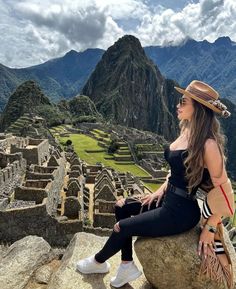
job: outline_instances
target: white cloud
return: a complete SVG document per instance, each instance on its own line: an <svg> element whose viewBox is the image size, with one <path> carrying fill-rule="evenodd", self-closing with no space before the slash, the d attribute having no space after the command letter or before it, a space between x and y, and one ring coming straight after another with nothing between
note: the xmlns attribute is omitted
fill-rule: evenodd
<svg viewBox="0 0 236 289"><path fill-rule="evenodd" d="M167 9L156 14L151 14L145 17L135 33L139 38L143 46L150 45L164 45L167 43L178 44L187 36L199 41L205 39L212 42L219 37L224 36L229 36L232 40L236 41L236 24L235 20L236 12L236 1L232 0L202 0L198 3L194 4L189 4L180 11L178 13L171 9Z"/></svg>
<svg viewBox="0 0 236 289"><path fill-rule="evenodd" d="M211 42L221 36L230 36L232 40L236 40L236 0L202 0L198 3L194 0L181 0L181 6L177 9L175 5L172 9L166 9L163 5L170 7L171 1L157 0L53 0L4 0L0 0L0 27L1 31L0 48L0 62L6 65L14 67L22 67L33 65L61 55L71 49L79 51L92 47L108 48L120 37L125 34L133 34L139 38L143 46L152 45L178 44L187 36L199 40L206 39Z"/></svg>

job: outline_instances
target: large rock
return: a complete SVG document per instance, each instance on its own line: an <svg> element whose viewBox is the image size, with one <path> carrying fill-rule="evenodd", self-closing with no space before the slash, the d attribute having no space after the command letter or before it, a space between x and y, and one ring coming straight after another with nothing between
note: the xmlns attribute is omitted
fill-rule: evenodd
<svg viewBox="0 0 236 289"><path fill-rule="evenodd" d="M34 271L42 265L51 259L52 255L50 246L43 238L35 236L28 236L11 245L5 255L2 259L0 263L0 283L1 288L8 289L22 289L25 287Z"/></svg>
<svg viewBox="0 0 236 289"><path fill-rule="evenodd" d="M169 237L147 238L140 238L135 241L135 251L140 262L142 264L144 273L147 279L155 288L162 289L209 289L221 289L226 288L222 285L219 285L205 278L199 277L200 259L197 254L197 246L199 239L199 235L200 229L197 227L185 233ZM228 245L227 246L233 259L234 268L236 265L236 254L225 229L225 239ZM233 267L235 277L236 275L236 271Z"/></svg>
<svg viewBox="0 0 236 289"><path fill-rule="evenodd" d="M105 242L107 238L105 237L99 237L92 234L82 232L76 234L71 241L62 259L61 265L56 273L52 277L47 288L48 289L76 289L80 288L87 289L93 289L91 288L102 289L111 288L110 283L110 278L115 275L116 270L120 262L120 255L119 253L109 259L111 266L111 272L107 274L96 274L84 275L80 273L75 271L76 262L81 259L89 256L96 253L101 249ZM131 283L132 287L128 284L122 287L124 289L136 288L137 289L150 289L152 288L143 275L141 277ZM135 260L139 268L140 264L138 261L136 256L134 256Z"/></svg>

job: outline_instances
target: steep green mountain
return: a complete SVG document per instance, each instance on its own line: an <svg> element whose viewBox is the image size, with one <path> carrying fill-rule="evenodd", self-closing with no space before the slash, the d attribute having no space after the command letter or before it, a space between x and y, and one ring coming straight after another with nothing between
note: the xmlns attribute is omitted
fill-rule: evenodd
<svg viewBox="0 0 236 289"><path fill-rule="evenodd" d="M53 138L53 137L49 130L45 121L42 117L35 115L31 112L32 113L26 113L22 116L20 117L14 122L9 126L5 132L22 137L40 138L40 139L44 138L48 138L50 140L54 139Z"/></svg>
<svg viewBox="0 0 236 289"><path fill-rule="evenodd" d="M50 103L49 99L45 96L39 86L33 81L26 81L18 87L15 91L10 97L6 106L2 114L1 113L0 126L2 132L9 127L13 123L26 113L30 113L38 115L44 118L49 126L56 124L61 123L63 119L63 116L59 110L56 105Z"/></svg>
<svg viewBox="0 0 236 289"><path fill-rule="evenodd" d="M73 50L69 51L65 56L51 60L39 65L33 66L28 68L16 69L9 68L0 64L0 111L2 111L10 95L16 88L20 84L28 80L35 80L40 86L45 94L49 96L51 101L58 101L64 98L70 98L78 94L89 76L99 60L104 51L100 49L89 49L79 53Z"/></svg>
<svg viewBox="0 0 236 289"><path fill-rule="evenodd" d="M95 103L99 111L106 119L119 124L145 130L149 130L164 136L167 140L173 140L177 135L177 131L178 121L176 113L176 108L177 100L180 95L174 90L174 86L178 84L171 79L166 79L162 76L157 68L146 56L138 40L132 36L125 36L119 40L105 52L102 58L83 89L83 93L89 96ZM227 119L220 119L228 140L227 146L229 159L228 168L232 177L236 178L236 159L235 155L236 133L236 107L229 99L224 99L224 101L233 115Z"/></svg>
<svg viewBox="0 0 236 289"><path fill-rule="evenodd" d="M176 103L177 95L173 88L173 84L167 83L155 65L147 58L143 49L138 39L133 36L128 35L121 38L112 46L106 51L84 87L82 93L89 96L94 102L98 110L107 120L123 125L133 127L144 130L150 130L169 138L177 133L177 125L172 113L166 104L167 96L167 90L173 98L172 103Z"/></svg>
<svg viewBox="0 0 236 289"><path fill-rule="evenodd" d="M94 103L88 96L82 95L77 95L77 96L67 101L65 100L60 101L57 106L58 106L61 111L65 114L68 114L68 116L71 122L75 124L77 123L84 122L91 122L102 121L103 119L102 115L98 112L96 107Z"/></svg>
<svg viewBox="0 0 236 289"><path fill-rule="evenodd" d="M236 45L227 37L222 37L211 43L205 40L198 42L189 38L179 46L171 46L167 47L153 46L144 48L146 54L158 67L163 75L168 78L174 79L184 87L193 79L199 79L207 82L217 89L220 93L222 97L226 97L236 103L236 96L234 92L236 88ZM88 49L83 52L78 52L71 50L62 57L50 60L42 64L26 68L18 69L9 68L0 64L0 112L2 111L11 93L15 90L17 86L27 80L33 79L39 84L43 91L50 99L56 102L64 98L71 98L79 93L104 53L104 50L98 49Z"/></svg>
<svg viewBox="0 0 236 289"><path fill-rule="evenodd" d="M198 79L206 82L214 87L220 93L222 97L225 97L236 103L236 96L235 92L236 88L236 42L231 41L229 37L222 37L217 39L214 43L210 43L206 40L198 42L192 39L189 39L184 43L178 46L161 47L157 46L146 47L145 50L146 54L151 58L158 67L164 76L175 80L183 86L187 86L193 79Z"/></svg>

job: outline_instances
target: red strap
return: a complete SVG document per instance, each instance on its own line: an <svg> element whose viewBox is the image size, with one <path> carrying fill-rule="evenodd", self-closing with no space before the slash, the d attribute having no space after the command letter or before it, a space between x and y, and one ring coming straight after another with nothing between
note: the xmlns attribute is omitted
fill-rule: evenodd
<svg viewBox="0 0 236 289"><path fill-rule="evenodd" d="M222 191L224 196L229 209L232 215L234 214L229 202L229 201L224 190L222 186L220 184L220 187Z"/></svg>

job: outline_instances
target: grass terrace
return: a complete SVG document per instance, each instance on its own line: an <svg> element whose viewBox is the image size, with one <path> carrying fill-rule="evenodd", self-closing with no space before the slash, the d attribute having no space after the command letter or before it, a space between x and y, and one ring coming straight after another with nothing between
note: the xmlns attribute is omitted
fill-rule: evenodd
<svg viewBox="0 0 236 289"><path fill-rule="evenodd" d="M104 159L110 156L111 158L111 155L109 155L105 152L86 152L86 150L90 151L91 150L95 151L97 150L101 150L101 147L97 145L97 140L93 139L93 138L83 134L70 134L70 136L68 137L59 137L59 140L62 145L65 145L66 142L69 138L72 142L75 150L79 157L89 164L95 164L98 162L100 162L107 166L113 167L116 170L121 172L125 172L130 171L133 175L142 177L149 176L150 176L145 170L138 166L134 164L116 164L116 162L112 159Z"/></svg>
<svg viewBox="0 0 236 289"><path fill-rule="evenodd" d="M53 127L52 132L59 140L63 147L69 138L72 142L75 150L79 157L89 164L103 163L106 167L107 166L111 167L120 172L124 173L129 171L134 175L140 177L152 177L149 173L142 168L135 164L130 153L129 147L126 142L120 141L118 151L114 154L107 154L106 151L108 146L111 141L110 138L110 134L103 131L94 128L91 132L95 138L82 134L71 134L65 137L59 136L59 133L66 132L66 126L60 125L62 126ZM155 145L141 144L140 147L142 151L152 151L155 149L161 150L161 147ZM144 181L144 185L154 192L159 188L161 184L153 183L147 183ZM103 144L102 148L98 143Z"/></svg>
<svg viewBox="0 0 236 289"><path fill-rule="evenodd" d="M144 185L149 188L152 192L155 192L162 184L151 183L147 183L143 181Z"/></svg>
<svg viewBox="0 0 236 289"><path fill-rule="evenodd" d="M161 144L136 144L135 147L137 151L142 152L150 152L163 151L163 148Z"/></svg>

